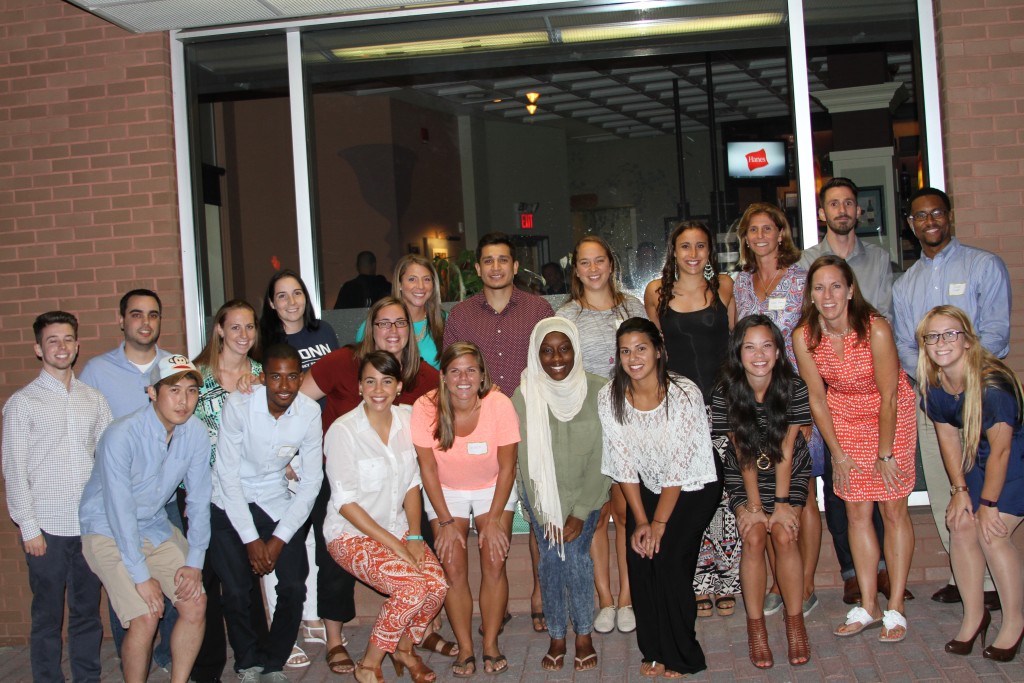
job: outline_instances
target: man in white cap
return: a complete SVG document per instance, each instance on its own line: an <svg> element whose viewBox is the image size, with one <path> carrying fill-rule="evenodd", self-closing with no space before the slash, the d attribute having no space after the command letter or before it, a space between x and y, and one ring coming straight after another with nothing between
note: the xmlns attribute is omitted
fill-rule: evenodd
<svg viewBox="0 0 1024 683"><path fill-rule="evenodd" d="M122 669L126 683L146 681L155 634L164 609L164 595L173 602L180 615L171 636L172 682L186 683L205 631L205 596L200 575L210 537L209 510L212 486L209 462L210 442L206 427L193 416L203 376L185 356L173 355L157 360L150 369L149 405L112 422L97 446L95 468L83 492L79 511L84 555L90 567L101 580L121 624L128 630L122 648ZM183 479L187 488L188 540L170 523L163 506Z"/></svg>

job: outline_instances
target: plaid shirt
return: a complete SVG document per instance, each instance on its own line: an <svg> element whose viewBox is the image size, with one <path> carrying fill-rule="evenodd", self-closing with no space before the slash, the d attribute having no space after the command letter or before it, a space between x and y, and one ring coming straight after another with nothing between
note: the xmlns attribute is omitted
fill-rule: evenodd
<svg viewBox="0 0 1024 683"><path fill-rule="evenodd" d="M40 535L42 530L57 536L80 536L78 509L83 489L92 471L96 444L112 419L111 410L100 392L72 376L70 390L60 381L43 370L30 384L14 393L3 408L3 471L11 520L19 525L23 540L30 540Z"/></svg>
<svg viewBox="0 0 1024 683"><path fill-rule="evenodd" d="M447 321L444 336L444 347L458 341L474 342L481 350L492 382L498 386L505 395L511 397L521 380L521 375L527 364L530 336L536 324L541 320L554 315L553 309L545 299L525 292L514 287L510 300L501 312L495 311L488 303L483 292L477 294L453 307Z"/></svg>

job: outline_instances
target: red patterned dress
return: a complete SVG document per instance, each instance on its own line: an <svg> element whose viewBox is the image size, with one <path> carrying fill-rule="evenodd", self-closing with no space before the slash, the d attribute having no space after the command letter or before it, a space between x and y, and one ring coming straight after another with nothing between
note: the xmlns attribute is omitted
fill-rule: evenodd
<svg viewBox="0 0 1024 683"><path fill-rule="evenodd" d="M900 469L908 475L904 486L893 492L889 492L874 467L878 456L879 420L881 397L875 382L872 351L869 344L861 344L856 334L848 334L843 339L843 359L839 359L826 337L811 353L820 376L827 385L827 400L837 439L846 456L852 458L859 468L850 472L850 493L834 491L846 501L872 501L893 500L905 497L913 490L915 475L916 425L914 394L904 370L899 369L896 427L892 453ZM809 328L804 327L804 342L810 346Z"/></svg>

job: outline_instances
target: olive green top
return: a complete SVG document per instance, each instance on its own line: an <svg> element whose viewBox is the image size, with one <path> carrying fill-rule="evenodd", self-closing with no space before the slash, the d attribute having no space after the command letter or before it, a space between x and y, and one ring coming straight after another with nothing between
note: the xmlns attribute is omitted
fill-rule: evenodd
<svg viewBox="0 0 1024 683"><path fill-rule="evenodd" d="M570 516L583 520L592 512L600 509L608 499L612 479L601 473L602 455L602 428L597 409L599 391L608 381L604 378L587 373L587 396L579 413L568 423L561 422L548 412L555 469L563 520ZM519 417L520 441L518 449L517 484L530 500L534 500L534 491L529 479L529 456L527 442L526 407L521 390L517 388L511 400Z"/></svg>

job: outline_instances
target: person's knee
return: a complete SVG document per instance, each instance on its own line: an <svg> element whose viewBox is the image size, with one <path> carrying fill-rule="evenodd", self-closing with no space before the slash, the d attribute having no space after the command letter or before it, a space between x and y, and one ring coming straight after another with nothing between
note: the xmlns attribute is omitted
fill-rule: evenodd
<svg viewBox="0 0 1024 683"><path fill-rule="evenodd" d="M767 530L763 524L754 524L747 528L745 532L741 536L745 551L758 553L763 553L765 549L767 534Z"/></svg>
<svg viewBox="0 0 1024 683"><path fill-rule="evenodd" d="M896 525L905 523L909 521L909 510L905 499L893 501L886 501L880 504L880 509L884 522L888 525Z"/></svg>
<svg viewBox="0 0 1024 683"><path fill-rule="evenodd" d="M481 559L481 574L489 580L494 581L504 578L505 574L505 558L492 559L489 553L484 553Z"/></svg>
<svg viewBox="0 0 1024 683"><path fill-rule="evenodd" d="M148 613L136 617L131 620L126 631L140 637L146 637L147 635L151 638L155 636L157 630L161 619L155 614Z"/></svg>
<svg viewBox="0 0 1024 683"><path fill-rule="evenodd" d="M205 620L205 616L207 601L207 595L204 593L193 599L184 601L177 601L174 605L178 612L178 622L183 621L190 624L198 624Z"/></svg>

